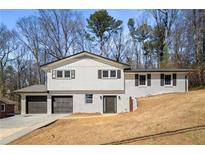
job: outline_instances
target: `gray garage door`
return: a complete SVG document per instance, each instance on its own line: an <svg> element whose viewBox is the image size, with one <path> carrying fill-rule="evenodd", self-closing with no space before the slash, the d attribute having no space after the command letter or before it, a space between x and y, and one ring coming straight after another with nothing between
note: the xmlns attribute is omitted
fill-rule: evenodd
<svg viewBox="0 0 205 154"><path fill-rule="evenodd" d="M47 113L47 96L27 96L26 99L26 103L27 113L30 114L43 114Z"/></svg>
<svg viewBox="0 0 205 154"><path fill-rule="evenodd" d="M55 113L72 113L73 111L73 97L71 96L52 96L52 112Z"/></svg>

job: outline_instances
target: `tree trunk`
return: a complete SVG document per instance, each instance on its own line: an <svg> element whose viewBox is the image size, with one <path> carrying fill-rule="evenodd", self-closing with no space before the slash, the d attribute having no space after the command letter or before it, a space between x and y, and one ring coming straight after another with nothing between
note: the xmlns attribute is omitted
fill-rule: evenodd
<svg viewBox="0 0 205 154"><path fill-rule="evenodd" d="M1 66L0 67L1 67L0 74L0 97L3 96L4 96L4 85L5 87L4 78L4 72L3 65L1 62Z"/></svg>

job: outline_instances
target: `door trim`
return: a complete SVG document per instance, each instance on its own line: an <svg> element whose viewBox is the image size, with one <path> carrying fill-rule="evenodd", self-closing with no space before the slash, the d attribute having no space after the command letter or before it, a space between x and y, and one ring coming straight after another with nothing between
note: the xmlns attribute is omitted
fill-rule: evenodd
<svg viewBox="0 0 205 154"><path fill-rule="evenodd" d="M25 101L26 114L47 114L48 109L47 104L48 104L47 100L47 95L29 95L25 96L26 103ZM46 99L45 101L46 105L46 112L44 113L29 113L29 107L28 109L29 101L29 97L45 97ZM38 102L38 101L37 100L37 102Z"/></svg>
<svg viewBox="0 0 205 154"><path fill-rule="evenodd" d="M74 101L73 103L73 95L52 95L51 98L51 113L54 114L61 114L59 113L54 113L54 106L53 101L54 103L54 97L72 97L72 112L69 113L73 113L73 107L74 109L73 105Z"/></svg>
<svg viewBox="0 0 205 154"><path fill-rule="evenodd" d="M112 113L117 113L117 95L103 95L103 114L106 113L104 114L109 113L105 111L106 107L105 109L105 98L108 97L115 97L115 101L114 104L115 102L114 107L115 105L114 112Z"/></svg>

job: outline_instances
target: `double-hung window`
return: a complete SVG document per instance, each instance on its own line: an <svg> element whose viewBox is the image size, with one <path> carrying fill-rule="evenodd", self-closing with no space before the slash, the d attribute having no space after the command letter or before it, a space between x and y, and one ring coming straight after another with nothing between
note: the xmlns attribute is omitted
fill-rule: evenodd
<svg viewBox="0 0 205 154"><path fill-rule="evenodd" d="M57 70L57 78L63 78L63 71L61 70Z"/></svg>
<svg viewBox="0 0 205 154"><path fill-rule="evenodd" d="M71 70L57 70L57 78L60 79L71 79ZM73 75L74 75L74 74L73 73Z"/></svg>
<svg viewBox="0 0 205 154"><path fill-rule="evenodd" d="M148 85L147 84L147 82L146 75L139 75L139 85L144 86Z"/></svg>
<svg viewBox="0 0 205 154"><path fill-rule="evenodd" d="M64 73L64 78L71 78L71 71L69 70L65 70Z"/></svg>
<svg viewBox="0 0 205 154"><path fill-rule="evenodd" d="M164 76L165 80L165 83L164 81L165 85L171 85L172 84L171 81L171 77L172 79L171 75L166 75Z"/></svg>
<svg viewBox="0 0 205 154"><path fill-rule="evenodd" d="M102 78L117 78L117 70L102 70Z"/></svg>
<svg viewBox="0 0 205 154"><path fill-rule="evenodd" d="M117 74L116 75L116 70L110 70L110 78L116 78Z"/></svg>
<svg viewBox="0 0 205 154"><path fill-rule="evenodd" d="M109 76L109 71L107 70L103 70L102 73L103 78L108 78Z"/></svg>

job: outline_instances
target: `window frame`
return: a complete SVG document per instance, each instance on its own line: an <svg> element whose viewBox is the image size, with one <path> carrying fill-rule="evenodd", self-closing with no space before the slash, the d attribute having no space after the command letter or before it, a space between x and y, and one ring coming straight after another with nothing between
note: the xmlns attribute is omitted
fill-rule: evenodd
<svg viewBox="0 0 205 154"><path fill-rule="evenodd" d="M68 80L72 79L72 76L71 71L73 70L69 69L64 69L66 70L55 70L56 72L56 78L54 79L63 79ZM70 72L70 76L69 77L65 77L65 72L68 71ZM62 71L62 77L58 77L57 74L58 76L58 71Z"/></svg>
<svg viewBox="0 0 205 154"><path fill-rule="evenodd" d="M109 70L109 78L117 78L117 70ZM115 71L115 77L111 77L111 71Z"/></svg>
<svg viewBox="0 0 205 154"><path fill-rule="evenodd" d="M93 94L85 94L85 104L93 104ZM89 97L90 96L92 97Z"/></svg>
<svg viewBox="0 0 205 154"><path fill-rule="evenodd" d="M64 70L63 72L64 72L63 74L63 78L66 79L71 79L71 70ZM68 71L70 75L69 77L66 77L65 74L66 71Z"/></svg>
<svg viewBox="0 0 205 154"><path fill-rule="evenodd" d="M59 79L63 79L64 77L64 71L62 70L56 70L56 78ZM58 77L58 72L62 71L60 72L62 72L62 77Z"/></svg>
<svg viewBox="0 0 205 154"><path fill-rule="evenodd" d="M102 70L101 75L103 80L104 79L117 79L117 70L111 69L107 70ZM108 77L104 77L103 74L104 71L108 71ZM115 71L115 77L111 77L111 71Z"/></svg>
<svg viewBox="0 0 205 154"><path fill-rule="evenodd" d="M164 74L164 86L166 87L173 86L173 79L172 74L168 74ZM171 77L170 80L170 84L166 84L165 79L166 81L166 76L168 76L169 75Z"/></svg>
<svg viewBox="0 0 205 154"><path fill-rule="evenodd" d="M6 110L6 105L5 104L1 104L1 112L5 112ZM2 106L4 106L3 109L2 111Z"/></svg>
<svg viewBox="0 0 205 154"><path fill-rule="evenodd" d="M139 74L138 81L139 79L139 86L142 87L147 87L147 74ZM145 85L141 85L140 82L140 76L145 76Z"/></svg>
<svg viewBox="0 0 205 154"><path fill-rule="evenodd" d="M109 70L102 70L102 79L109 79ZM108 72L108 76L106 77L103 76L103 72L106 71Z"/></svg>

